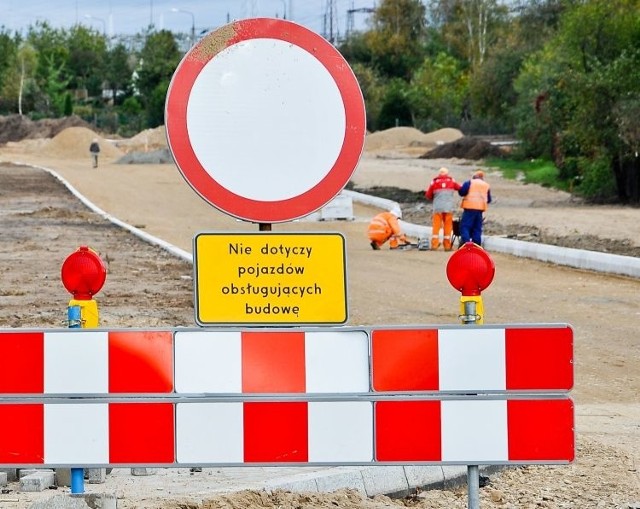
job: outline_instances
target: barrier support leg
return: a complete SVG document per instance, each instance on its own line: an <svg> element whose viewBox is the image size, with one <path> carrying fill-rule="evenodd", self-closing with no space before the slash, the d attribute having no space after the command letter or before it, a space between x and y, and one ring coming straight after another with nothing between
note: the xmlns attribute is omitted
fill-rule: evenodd
<svg viewBox="0 0 640 509"><path fill-rule="evenodd" d="M479 465L468 465L467 468L468 501L468 509L480 509L479 496Z"/></svg>
<svg viewBox="0 0 640 509"><path fill-rule="evenodd" d="M84 493L84 468L70 468L71 484L71 494L80 494Z"/></svg>

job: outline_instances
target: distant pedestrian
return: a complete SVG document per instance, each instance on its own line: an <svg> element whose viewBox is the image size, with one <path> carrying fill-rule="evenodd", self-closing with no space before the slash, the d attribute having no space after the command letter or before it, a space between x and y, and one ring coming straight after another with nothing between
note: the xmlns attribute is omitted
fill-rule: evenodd
<svg viewBox="0 0 640 509"><path fill-rule="evenodd" d="M431 250L437 250L440 245L440 231L443 230L443 244L445 251L450 251L452 247L453 213L457 203L456 193L461 187L449 173L448 168L442 167L425 192L425 197L429 200L433 200L432 221L432 229Z"/></svg>
<svg viewBox="0 0 640 509"><path fill-rule="evenodd" d="M98 158L100 151L100 147L97 138L94 138L91 143L90 146L89 150L91 155L92 160L93 168L97 168L98 166Z"/></svg>
<svg viewBox="0 0 640 509"><path fill-rule="evenodd" d="M478 169L473 175L471 179L463 183L458 192L463 198L461 205L463 212L459 226L460 230L461 245L467 242L471 241L481 247L484 216L489 204L492 200L489 184L484 181L484 172Z"/></svg>
<svg viewBox="0 0 640 509"><path fill-rule="evenodd" d="M401 229L398 219L402 217L402 213L399 206L394 206L390 211L377 214L371 221L368 228L368 235L372 249L379 250L382 245L388 241L391 249L396 249L400 246L410 244Z"/></svg>

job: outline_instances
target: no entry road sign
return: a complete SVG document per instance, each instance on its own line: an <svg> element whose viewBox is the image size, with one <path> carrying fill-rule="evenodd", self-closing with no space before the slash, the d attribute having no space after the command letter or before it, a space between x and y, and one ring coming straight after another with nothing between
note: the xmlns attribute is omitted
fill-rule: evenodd
<svg viewBox="0 0 640 509"><path fill-rule="evenodd" d="M211 32L187 53L174 73L167 95L165 121L169 146L177 165L185 179L198 194L215 207L237 218L258 223L285 222L305 216L320 208L336 196L349 180L361 155L366 131L364 102L357 80L346 61L334 47L319 35L299 25L285 20L258 18L237 21Z"/></svg>

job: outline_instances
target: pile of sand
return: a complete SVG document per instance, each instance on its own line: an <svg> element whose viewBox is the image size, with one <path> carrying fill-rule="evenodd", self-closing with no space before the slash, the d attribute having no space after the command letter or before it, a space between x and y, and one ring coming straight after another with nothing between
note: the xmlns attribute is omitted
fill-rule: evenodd
<svg viewBox="0 0 640 509"><path fill-rule="evenodd" d="M90 129L83 127L68 127L51 139L43 146L42 151L43 155L59 158L78 158L89 157L89 147L93 139L97 139L101 149L100 157L110 158L116 158L122 156L123 152L117 148L110 142L102 138Z"/></svg>
<svg viewBox="0 0 640 509"><path fill-rule="evenodd" d="M136 135L129 139L119 140L116 145L121 150L128 153L133 152L147 152L160 150L168 148L165 125L163 125L156 128L142 131Z"/></svg>
<svg viewBox="0 0 640 509"><path fill-rule="evenodd" d="M449 128L442 129L428 133L424 133L417 129L410 127L395 127L386 130L378 131L371 133L366 136L364 150L371 152L412 148L433 148L439 145L454 141L463 137L463 133L457 129Z"/></svg>

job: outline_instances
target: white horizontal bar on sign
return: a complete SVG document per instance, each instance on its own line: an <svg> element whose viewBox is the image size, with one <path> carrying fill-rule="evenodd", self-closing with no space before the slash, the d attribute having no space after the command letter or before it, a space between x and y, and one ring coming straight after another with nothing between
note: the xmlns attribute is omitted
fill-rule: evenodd
<svg viewBox="0 0 640 509"><path fill-rule="evenodd" d="M507 400L497 400L489 401L459 400L457 401L441 401L442 457L442 462L461 462L472 464L476 461L484 463L508 461L508 437Z"/></svg>
<svg viewBox="0 0 640 509"><path fill-rule="evenodd" d="M109 425L109 404L81 405L71 403L61 404L44 405L44 464L68 464L72 465L105 464L109 463L109 446L110 442Z"/></svg>
<svg viewBox="0 0 640 509"><path fill-rule="evenodd" d="M485 329L471 328L469 329L443 329L438 332L439 376L439 387L441 391L471 390L476 391L502 391L506 389L505 329Z"/></svg>
<svg viewBox="0 0 640 509"><path fill-rule="evenodd" d="M80 331L71 329L67 331L44 332L44 392L50 394L70 394L109 393L109 378L108 331L94 331L86 330Z"/></svg>

